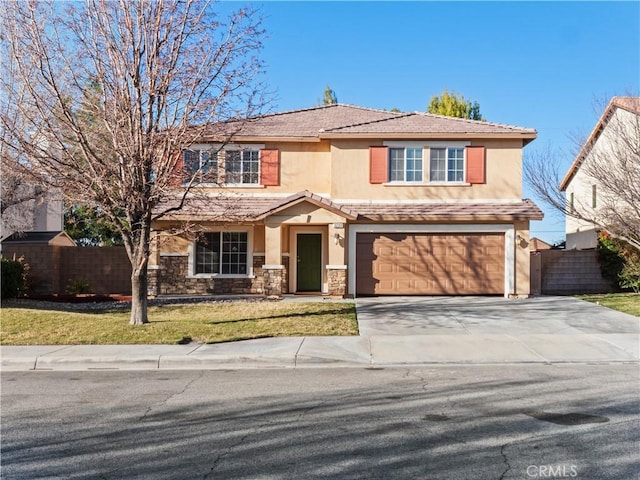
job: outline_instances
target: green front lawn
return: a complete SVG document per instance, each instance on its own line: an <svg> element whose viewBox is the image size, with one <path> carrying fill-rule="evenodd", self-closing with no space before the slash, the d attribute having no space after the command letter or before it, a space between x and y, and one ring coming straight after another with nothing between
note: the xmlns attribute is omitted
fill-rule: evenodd
<svg viewBox="0 0 640 480"><path fill-rule="evenodd" d="M109 344L173 344L193 341L207 343L214 343L266 337L291 336L329 336L358 334L354 303L300 303L235 301L227 302L149 306L149 323L141 326L129 326L129 310L72 311L63 305L43 308L24 308L17 302L2 304L0 327L0 344L5 345Z"/></svg>
<svg viewBox="0 0 640 480"><path fill-rule="evenodd" d="M626 313L637 316L640 316L640 294L628 293L615 293L613 294L581 295L577 297L579 298L593 303L597 303L603 306Z"/></svg>

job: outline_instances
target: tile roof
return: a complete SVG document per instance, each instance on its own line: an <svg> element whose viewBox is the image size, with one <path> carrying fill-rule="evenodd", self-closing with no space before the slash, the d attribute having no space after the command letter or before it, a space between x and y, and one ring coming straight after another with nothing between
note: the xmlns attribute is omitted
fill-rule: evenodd
<svg viewBox="0 0 640 480"><path fill-rule="evenodd" d="M613 97L605 109L593 130L579 152L559 186L560 191L564 191L577 172L584 160L591 150L613 113L615 108L620 108L640 116L640 97Z"/></svg>
<svg viewBox="0 0 640 480"><path fill-rule="evenodd" d="M395 134L432 135L481 135L498 136L502 135L519 136L530 140L536 137L536 131L532 129L490 122L478 121L417 112L405 113L392 112L342 104L333 104L254 117L242 122L238 121L214 124L209 125L203 134L206 139L213 139L221 136L233 134L235 138L252 137L267 138L307 138L318 139L338 136L342 137L370 135L376 137Z"/></svg>
<svg viewBox="0 0 640 480"><path fill-rule="evenodd" d="M346 218L353 220L357 219L357 214L344 206L337 204L329 199L313 193L307 190L292 195L279 202L274 202L270 207L257 216L257 219L263 219L298 203L301 201L308 201L313 204L320 207L334 212Z"/></svg>
<svg viewBox="0 0 640 480"><path fill-rule="evenodd" d="M499 219L504 220L531 219L540 221L543 217L543 213L531 200L527 199L519 202L507 203L493 203L489 202L477 203L470 202L432 203L388 203L344 204L349 210L357 211L359 215L358 220L395 221L435 221L474 220L478 221Z"/></svg>
<svg viewBox="0 0 640 480"><path fill-rule="evenodd" d="M531 252L552 249L552 245L536 237L534 237L530 239L530 243L529 247Z"/></svg>
<svg viewBox="0 0 640 480"><path fill-rule="evenodd" d="M356 125L328 129L326 133L379 133L383 134L396 133L439 134L485 134L510 133L535 135L536 130L495 123L464 119L426 113L415 112L396 117L379 120Z"/></svg>
<svg viewBox="0 0 640 480"><path fill-rule="evenodd" d="M163 219L173 219L180 220L184 219L201 220L224 223L229 222L239 222L253 219L273 206L275 202L283 200L282 198L266 197L250 197L231 195L222 195L202 193L192 191L180 209L172 211L165 215ZM175 197L160 204L153 210L156 214L179 206L179 198Z"/></svg>
<svg viewBox="0 0 640 480"><path fill-rule="evenodd" d="M217 196L204 196L188 199L183 208L166 216L165 219L223 222L257 221L265 218L292 205L305 200L343 215L347 219L362 221L477 221L512 221L520 219L541 220L544 214L533 202L527 199L519 202L507 203L460 203L338 203L304 190L285 199L281 197ZM159 206L158 211L162 208L170 204Z"/></svg>
<svg viewBox="0 0 640 480"><path fill-rule="evenodd" d="M2 243L35 243L46 244L58 238L63 239L72 245L75 242L63 231L31 231L29 232L14 233L3 240Z"/></svg>
<svg viewBox="0 0 640 480"><path fill-rule="evenodd" d="M626 110L632 113L640 114L640 97L613 97L612 104L618 107Z"/></svg>

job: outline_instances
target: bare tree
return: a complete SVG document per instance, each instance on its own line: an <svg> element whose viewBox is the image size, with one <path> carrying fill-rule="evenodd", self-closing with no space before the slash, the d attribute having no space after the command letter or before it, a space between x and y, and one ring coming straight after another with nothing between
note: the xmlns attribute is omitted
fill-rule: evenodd
<svg viewBox="0 0 640 480"><path fill-rule="evenodd" d="M0 123L0 136L4 141L0 141L0 221L1 227L0 238L3 239L13 233L21 233L31 227L33 222L33 212L36 202L42 200L43 190L40 180L29 174L25 165L12 149L8 148L5 141L11 137L6 129ZM5 69L2 74L7 81L13 81L14 71ZM11 112L4 103L1 117L8 117Z"/></svg>
<svg viewBox="0 0 640 480"><path fill-rule="evenodd" d="M122 234L133 272L131 277L132 299L131 324L147 323L147 266L150 250L150 232L152 221L181 206L189 193L192 182L182 185L180 151L201 138L207 123L246 118L259 112L264 105L264 90L259 81L263 66L258 56L264 35L259 18L253 10L239 9L223 20L216 12L214 3L206 0L87 0L84 4L30 1L3 3L2 22L3 72L11 75L0 75L3 89L0 124L5 132L3 143L17 157L25 158L31 172L43 175L62 190L67 200L99 207ZM178 202L162 202L177 196ZM242 122L233 122L240 129Z"/></svg>
<svg viewBox="0 0 640 480"><path fill-rule="evenodd" d="M32 224L32 213L36 203L42 200L43 191L40 185L34 184L32 179L23 173L16 160L7 155L0 144L0 210L1 224L0 239L3 239L13 233L21 233L30 228Z"/></svg>
<svg viewBox="0 0 640 480"><path fill-rule="evenodd" d="M574 135L575 159L569 173L560 171L561 154L549 148L543 152L529 155L525 160L524 177L540 200L563 214L591 224L627 241L640 249L640 97L615 97L608 105L601 107L601 119L591 135L585 141ZM567 199L564 192L569 182L579 170L594 190L582 196L577 195Z"/></svg>

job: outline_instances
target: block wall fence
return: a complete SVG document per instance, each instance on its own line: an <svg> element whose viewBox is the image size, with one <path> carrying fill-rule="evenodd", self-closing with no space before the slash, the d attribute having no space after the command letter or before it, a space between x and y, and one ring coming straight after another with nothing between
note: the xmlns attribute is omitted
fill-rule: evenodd
<svg viewBox="0 0 640 480"><path fill-rule="evenodd" d="M132 270L124 247L84 247L17 244L2 246L2 256L10 259L23 257L30 268L30 293L42 295L66 293L67 287L71 281L84 281L88 283L91 293L98 294L120 294L127 295L131 293L130 278Z"/></svg>

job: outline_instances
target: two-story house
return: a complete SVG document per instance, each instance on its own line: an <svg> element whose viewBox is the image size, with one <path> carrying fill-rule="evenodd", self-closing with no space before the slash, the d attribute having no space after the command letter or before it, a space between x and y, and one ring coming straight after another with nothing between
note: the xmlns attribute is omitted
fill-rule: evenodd
<svg viewBox="0 0 640 480"><path fill-rule="evenodd" d="M529 295L529 221L542 219L542 212L531 201L522 199L522 149L537 136L534 129L420 113L398 113L338 104L267 115L251 119L228 145L220 146L226 135L235 127L231 124L213 124L201 142L183 153L183 169L201 172L200 195L186 203L181 210L154 223L155 240L149 266L151 295L175 294L251 293L273 295L314 292L333 296L417 294L434 295L496 294L508 297ZM181 222L191 222L205 232L196 239L169 234Z"/></svg>
<svg viewBox="0 0 640 480"><path fill-rule="evenodd" d="M613 97L603 112L596 125L583 145L561 183L559 189L566 192L567 207L566 224L566 249L592 249L597 247L597 230L604 228L614 220L617 215L611 213L625 208L634 212L633 195L624 198L620 193L626 189L624 182L617 182L617 177L623 176L625 182L632 183L631 188L635 187L637 175L626 176L628 172L637 171L639 135L640 129L640 97ZM614 188L601 182L607 175L615 184ZM623 166L626 161L629 165Z"/></svg>

